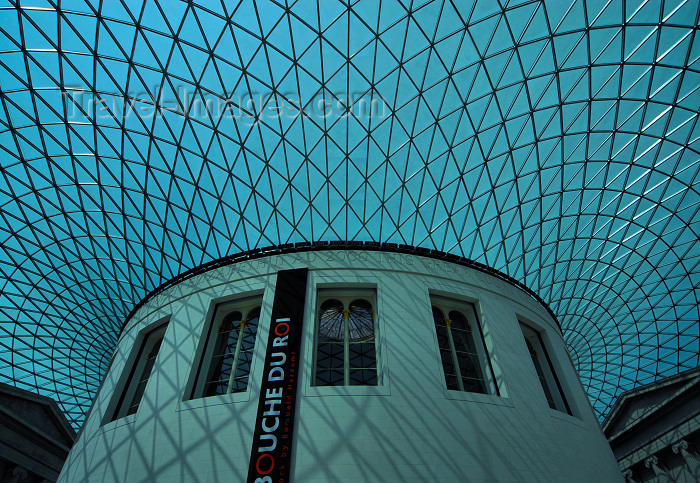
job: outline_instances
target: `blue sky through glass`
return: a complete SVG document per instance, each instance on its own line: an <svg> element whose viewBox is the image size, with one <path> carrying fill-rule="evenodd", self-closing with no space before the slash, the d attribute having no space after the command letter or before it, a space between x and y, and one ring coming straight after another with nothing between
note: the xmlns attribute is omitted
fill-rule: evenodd
<svg viewBox="0 0 700 483"><path fill-rule="evenodd" d="M171 277L210 260L257 247L303 241L346 240L393 242L435 249L474 259L522 281L548 302L560 320L574 362L596 411L602 417L620 391L699 364L699 284L700 56L697 1L446 1L272 2L57 2L36 1L0 5L0 340L1 378L57 398L71 421L79 426L103 375L124 316L149 291Z"/></svg>

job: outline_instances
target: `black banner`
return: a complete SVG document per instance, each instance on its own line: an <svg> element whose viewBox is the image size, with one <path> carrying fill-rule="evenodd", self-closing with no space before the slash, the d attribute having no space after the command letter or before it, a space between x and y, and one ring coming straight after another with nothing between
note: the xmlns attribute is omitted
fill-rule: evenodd
<svg viewBox="0 0 700 483"><path fill-rule="evenodd" d="M249 483L285 483L290 481L291 450L292 446L297 382L299 374L299 356L308 268L278 271L266 355L247 481Z"/></svg>

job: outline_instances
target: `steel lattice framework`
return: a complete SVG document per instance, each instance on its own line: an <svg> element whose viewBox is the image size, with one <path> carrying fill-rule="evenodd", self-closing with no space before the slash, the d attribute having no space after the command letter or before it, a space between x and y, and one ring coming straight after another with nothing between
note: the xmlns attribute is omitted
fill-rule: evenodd
<svg viewBox="0 0 700 483"><path fill-rule="evenodd" d="M698 1L561 0L543 1L371 0L348 3L316 0L280 1L106 1L4 0L0 9L0 373L1 379L56 398L74 426L79 427L104 374L124 318L142 297L166 280L211 260L263 246L334 240L387 242L440 250L491 266L532 288L558 316L575 365L597 413L603 418L619 392L699 364L700 230L700 46Z"/></svg>

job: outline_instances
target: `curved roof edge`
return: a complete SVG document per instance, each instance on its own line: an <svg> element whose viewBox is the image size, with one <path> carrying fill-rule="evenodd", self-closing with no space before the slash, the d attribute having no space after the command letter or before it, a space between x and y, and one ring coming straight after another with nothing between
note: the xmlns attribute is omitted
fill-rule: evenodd
<svg viewBox="0 0 700 483"><path fill-rule="evenodd" d="M214 260L184 272L170 279L154 289L138 302L124 320L120 330L119 338L128 323L141 307L156 296L170 288L188 279L211 270L240 262L281 254L327 250L358 250L388 252L410 254L450 262L483 272L517 287L529 295L543 307L555 322L561 334L561 326L557 317L545 301L535 292L521 282L506 274L474 260L441 251L403 244L355 241L322 241L320 242L303 242L264 247L241 252Z"/></svg>

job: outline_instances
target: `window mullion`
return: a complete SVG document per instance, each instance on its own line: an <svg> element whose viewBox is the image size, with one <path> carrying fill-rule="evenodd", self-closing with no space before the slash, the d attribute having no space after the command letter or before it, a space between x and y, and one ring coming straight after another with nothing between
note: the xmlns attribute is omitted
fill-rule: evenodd
<svg viewBox="0 0 700 483"><path fill-rule="evenodd" d="M451 319L445 319L449 343L456 375L457 379L458 387L460 391L464 391L463 381L462 380L458 357L457 356L452 333L451 326Z"/></svg>
<svg viewBox="0 0 700 483"><path fill-rule="evenodd" d="M346 386L350 385L350 367L349 340L350 336L349 319L349 310L343 310L344 328L344 385Z"/></svg>
<svg viewBox="0 0 700 483"><path fill-rule="evenodd" d="M246 321L242 319L239 323L239 332L237 340L236 345L233 361L226 394L231 394L234 386L235 381L235 377L237 370L237 366L240 354L241 347Z"/></svg>

